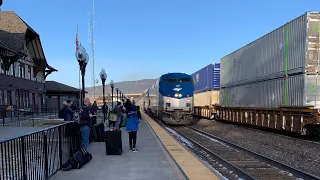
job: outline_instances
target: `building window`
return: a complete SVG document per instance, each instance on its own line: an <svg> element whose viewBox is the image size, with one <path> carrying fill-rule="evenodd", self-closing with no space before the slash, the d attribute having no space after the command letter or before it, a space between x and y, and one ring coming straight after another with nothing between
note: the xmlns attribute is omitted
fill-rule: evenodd
<svg viewBox="0 0 320 180"><path fill-rule="evenodd" d="M21 78L25 78L25 65L23 63L19 63L19 67L20 75L19 77Z"/></svg>
<svg viewBox="0 0 320 180"><path fill-rule="evenodd" d="M20 108L19 97L19 90L17 89L15 94L16 98L16 104L18 108Z"/></svg>
<svg viewBox="0 0 320 180"><path fill-rule="evenodd" d="M3 105L4 103L4 91L2 90L0 90L0 105Z"/></svg>
<svg viewBox="0 0 320 180"><path fill-rule="evenodd" d="M29 108L29 91L26 90L25 93L25 107L28 108Z"/></svg>
<svg viewBox="0 0 320 180"><path fill-rule="evenodd" d="M23 91L21 90L19 90L19 98L20 108L24 108L23 95Z"/></svg>
<svg viewBox="0 0 320 180"><path fill-rule="evenodd" d="M20 77L21 75L20 68L20 64L21 63L17 62L17 76L15 77Z"/></svg>
<svg viewBox="0 0 320 180"><path fill-rule="evenodd" d="M31 79L31 66L29 65L27 65L26 75L26 79Z"/></svg>
<svg viewBox="0 0 320 180"><path fill-rule="evenodd" d="M4 74L2 73L4 73L4 68L5 70L4 65L4 60L0 59L0 73Z"/></svg>
<svg viewBox="0 0 320 180"><path fill-rule="evenodd" d="M14 69L14 64L15 63L11 64L9 68L9 72L6 74L13 76L15 76Z"/></svg>
<svg viewBox="0 0 320 180"><path fill-rule="evenodd" d="M7 104L11 106L12 104L12 98L11 91L7 91Z"/></svg>

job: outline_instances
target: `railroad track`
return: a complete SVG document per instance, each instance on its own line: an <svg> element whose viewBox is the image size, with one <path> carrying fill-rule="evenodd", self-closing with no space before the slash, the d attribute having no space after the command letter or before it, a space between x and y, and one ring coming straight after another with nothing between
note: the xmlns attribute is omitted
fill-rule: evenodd
<svg viewBox="0 0 320 180"><path fill-rule="evenodd" d="M152 118L160 125L166 129L170 133L174 135L180 141L184 144L195 154L211 166L215 170L221 174L226 178L231 180L236 179L257 180L255 179L276 180L287 180L300 179L298 180L320 179L320 177L307 173L290 166L261 155L222 139L213 135L190 126L176 127L168 126L155 118L154 116L149 116ZM186 144L185 140L189 141Z"/></svg>
<svg viewBox="0 0 320 180"><path fill-rule="evenodd" d="M185 138L193 144L199 148L204 150L211 156L218 160L218 162L226 168L230 170L231 174L235 174L239 177L245 179L310 179L320 179L320 178L310 174L271 159L262 155L256 153L244 148L238 146L232 143L210 134L189 126L183 127L174 127L173 129L179 134Z"/></svg>

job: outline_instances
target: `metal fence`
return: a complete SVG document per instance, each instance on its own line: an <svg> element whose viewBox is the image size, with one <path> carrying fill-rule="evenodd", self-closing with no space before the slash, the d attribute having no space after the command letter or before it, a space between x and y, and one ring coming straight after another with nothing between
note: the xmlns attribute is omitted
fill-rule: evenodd
<svg viewBox="0 0 320 180"><path fill-rule="evenodd" d="M25 135L0 142L0 168L0 179L3 180L12 179L33 180L48 179L61 169L61 166L77 151L80 146L80 133L75 122L70 122L48 128Z"/></svg>
<svg viewBox="0 0 320 180"><path fill-rule="evenodd" d="M36 120L42 119L40 120L49 119L58 119L58 115L59 111L58 109L50 108L38 108L40 109L33 110L23 109L19 109L11 110L5 109L0 112L0 122L2 126L6 126L11 125L19 126L21 124L20 122L32 121L33 126L32 124L33 128Z"/></svg>

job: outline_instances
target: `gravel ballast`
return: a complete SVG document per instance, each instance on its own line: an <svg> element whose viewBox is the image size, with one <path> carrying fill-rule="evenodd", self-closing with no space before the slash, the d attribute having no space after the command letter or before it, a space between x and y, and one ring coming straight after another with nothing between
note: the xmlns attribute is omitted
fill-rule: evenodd
<svg viewBox="0 0 320 180"><path fill-rule="evenodd" d="M320 177L320 144L317 144L299 139L282 136L276 134L263 131L246 127L208 120L203 119L198 122L194 127L229 141L235 144L248 149L255 152L289 165L296 168L315 175Z"/></svg>

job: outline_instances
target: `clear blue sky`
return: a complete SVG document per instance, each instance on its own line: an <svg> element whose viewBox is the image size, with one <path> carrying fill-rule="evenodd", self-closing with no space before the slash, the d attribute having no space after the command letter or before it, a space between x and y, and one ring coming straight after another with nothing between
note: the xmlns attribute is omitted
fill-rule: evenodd
<svg viewBox="0 0 320 180"><path fill-rule="evenodd" d="M219 62L220 58L304 13L308 11L320 11L319 0L254 0L155 0L95 0L95 19L97 23L94 34L96 43L95 54L95 60L96 78L98 78L101 67L105 68L108 75L108 83L111 79L115 81L134 80L146 78L156 78L166 72L184 72L190 74L213 62ZM92 0L4 0L3 10L13 10L40 34L42 43L48 63L60 71L48 76L48 80L55 80L67 84L78 87L78 64L75 58L75 45L76 25L79 24L79 39L89 52L88 33L89 14L92 10ZM91 85L92 59L87 68L86 86Z"/></svg>

